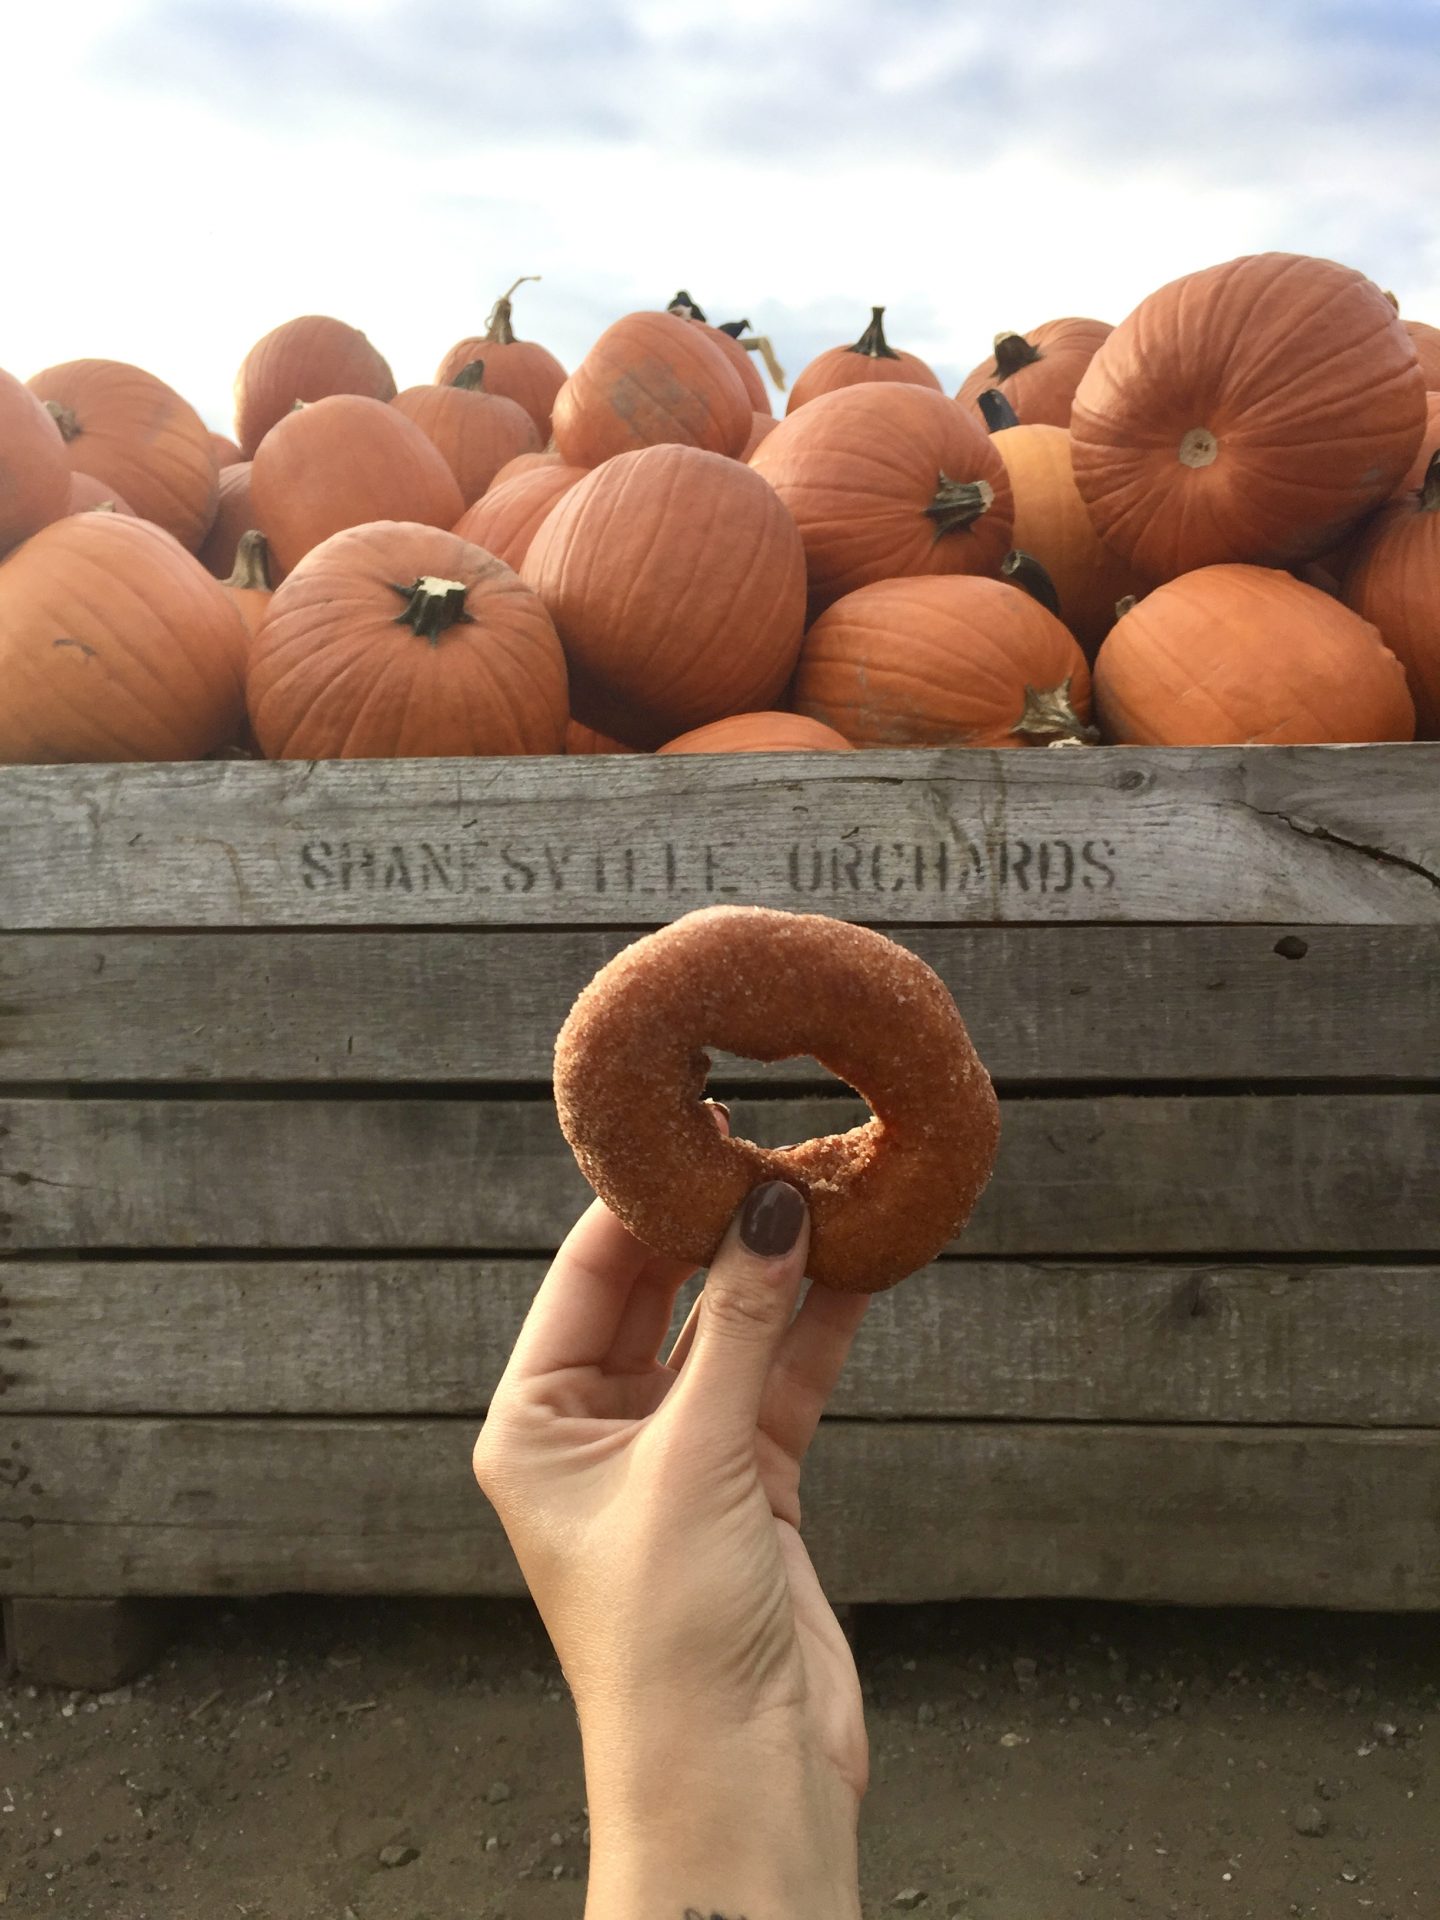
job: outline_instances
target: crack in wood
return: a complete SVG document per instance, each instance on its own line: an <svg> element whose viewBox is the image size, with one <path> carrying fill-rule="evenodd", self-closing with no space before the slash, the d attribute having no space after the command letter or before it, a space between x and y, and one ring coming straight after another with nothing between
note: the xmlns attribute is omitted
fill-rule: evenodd
<svg viewBox="0 0 1440 1920"><path fill-rule="evenodd" d="M1422 863L1387 849L1349 838L1317 822L1302 820L1282 810L1255 808L1256 813L1263 818L1277 820L1301 836L1361 854L1381 864L1395 866L1415 874L1440 891L1440 876Z"/></svg>

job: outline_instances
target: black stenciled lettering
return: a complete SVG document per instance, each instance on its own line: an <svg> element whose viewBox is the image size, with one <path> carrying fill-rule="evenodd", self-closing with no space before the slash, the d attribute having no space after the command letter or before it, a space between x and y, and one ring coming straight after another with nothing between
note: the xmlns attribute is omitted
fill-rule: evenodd
<svg viewBox="0 0 1440 1920"><path fill-rule="evenodd" d="M451 849L447 846L438 850L432 843L420 842L418 848L418 885L423 892L433 888L446 892L454 892L455 885L452 867L446 864L452 859Z"/></svg>
<svg viewBox="0 0 1440 1920"><path fill-rule="evenodd" d="M864 849L853 844L832 849L830 863L831 885L832 891L842 891L842 881L848 881L851 891L859 891L861 886L861 868L864 856Z"/></svg>
<svg viewBox="0 0 1440 1920"><path fill-rule="evenodd" d="M357 884L373 888L376 866L376 856L374 848L369 846L355 847L352 843L344 842L340 851L340 882L343 889L350 892Z"/></svg>
<svg viewBox="0 0 1440 1920"><path fill-rule="evenodd" d="M302 885L308 890L315 890L332 885L336 876L328 863L333 852L329 842L321 841L302 844L301 853Z"/></svg>
<svg viewBox="0 0 1440 1920"><path fill-rule="evenodd" d="M735 847L733 842L707 844L704 851L704 889L708 894L737 892L735 885L722 882L719 877L719 863L721 855Z"/></svg>
<svg viewBox="0 0 1440 1920"><path fill-rule="evenodd" d="M1116 848L1107 840L1088 840L1081 846L1081 861L1090 871L1082 875L1081 885L1088 890L1109 890L1116 884L1116 876L1113 866L1109 864L1116 856Z"/></svg>
<svg viewBox="0 0 1440 1920"><path fill-rule="evenodd" d="M536 883L536 870L530 862L521 859L507 846L502 846L499 851L503 869L501 883L504 891L527 893L533 889Z"/></svg>
<svg viewBox="0 0 1440 1920"><path fill-rule="evenodd" d="M823 874L823 860L819 848L812 846L807 849L795 842L789 850L788 867L791 889L797 892L815 891L819 888Z"/></svg>
<svg viewBox="0 0 1440 1920"><path fill-rule="evenodd" d="M1073 849L1067 841L1041 842L1038 852L1039 888L1041 892L1063 893L1072 889L1075 872L1075 857Z"/></svg>
<svg viewBox="0 0 1440 1920"><path fill-rule="evenodd" d="M604 850L598 849L595 854L594 875L595 890L601 893L605 892L608 885L605 862Z"/></svg>
<svg viewBox="0 0 1440 1920"><path fill-rule="evenodd" d="M985 851L973 841L967 838L955 843L956 860L955 886L960 891L966 891L972 878L983 885L987 876L987 861ZM942 859L946 852L942 845Z"/></svg>
<svg viewBox="0 0 1440 1920"><path fill-rule="evenodd" d="M1029 869L1034 855L1034 849L1028 841L1021 840L1013 843L1001 843L1001 873L1002 885L1008 885L1013 882L1021 892L1030 891Z"/></svg>
<svg viewBox="0 0 1440 1920"><path fill-rule="evenodd" d="M633 848L627 846L623 851L622 861L624 890L633 893L636 889L636 867L635 852Z"/></svg>
<svg viewBox="0 0 1440 1920"><path fill-rule="evenodd" d="M559 853L547 843L542 850L547 874L552 891L558 892L565 890L566 880L566 868L573 855L573 849L562 849Z"/></svg>
<svg viewBox="0 0 1440 1920"><path fill-rule="evenodd" d="M398 845L392 845L389 850L381 881L382 887L386 890L414 891L404 848Z"/></svg>
<svg viewBox="0 0 1440 1920"><path fill-rule="evenodd" d="M678 884L678 861L674 844L667 842L664 847L664 863L665 887L667 892L674 892Z"/></svg>

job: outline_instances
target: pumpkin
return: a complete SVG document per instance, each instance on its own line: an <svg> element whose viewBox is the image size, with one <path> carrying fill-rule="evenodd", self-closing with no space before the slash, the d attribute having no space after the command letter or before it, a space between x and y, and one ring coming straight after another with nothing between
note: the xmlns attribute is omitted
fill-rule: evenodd
<svg viewBox="0 0 1440 1920"><path fill-rule="evenodd" d="M858 589L835 602L808 630L794 684L794 706L862 747L940 745L996 747L1043 745L1057 738L1087 738L1091 676L1079 644L1059 620L1026 592L998 580L978 577L925 577L888 579Z"/></svg>
<svg viewBox="0 0 1440 1920"><path fill-rule="evenodd" d="M1144 592L1147 586L1135 569L1101 543L1073 479L1069 433L1062 427L1015 425L998 431L991 437L1005 464L1014 495L1013 546L1037 558L1054 582L1061 617L1077 638L1090 661L1115 618L1115 605L1123 596Z"/></svg>
<svg viewBox="0 0 1440 1920"><path fill-rule="evenodd" d="M1433 452L1422 486L1383 508L1366 532L1345 575L1342 590L1344 603L1376 628L1404 668L1416 711L1418 737L1440 739L1440 452Z"/></svg>
<svg viewBox="0 0 1440 1920"><path fill-rule="evenodd" d="M1105 738L1111 742L1164 746L1389 741L1413 738L1415 716L1403 668L1373 625L1325 593L1278 570L1237 563L1207 566L1162 585L1124 613L1099 649L1095 670L1095 708Z"/></svg>
<svg viewBox="0 0 1440 1920"><path fill-rule="evenodd" d="M418 523L388 521L359 526L337 533L313 549L272 596L269 613L251 646L246 695L255 736L266 757L283 759L465 756L560 753L567 717L565 662L553 625L540 600L502 562L446 531Z"/></svg>
<svg viewBox="0 0 1440 1920"><path fill-rule="evenodd" d="M758 446L776 427L780 423L770 414L756 413L753 417L752 432L739 457L748 462Z"/></svg>
<svg viewBox="0 0 1440 1920"><path fill-rule="evenodd" d="M1250 561L1286 567L1324 553L1396 487L1415 455L1425 422L1424 383L1410 338L1379 289L1358 272L1325 260L1273 253L1242 258L1175 281L1146 298L1098 350L1077 392L1070 425L1075 479L1101 539L1157 582L1215 563Z"/></svg>
<svg viewBox="0 0 1440 1920"><path fill-rule="evenodd" d="M780 711L769 711L734 715L694 729L660 746L659 754L698 754L850 749L852 743L833 728L803 714Z"/></svg>
<svg viewBox="0 0 1440 1920"><path fill-rule="evenodd" d="M701 310L695 307L688 294L681 291L666 310L702 328L707 339L711 340L724 355L736 372L746 390L752 410L757 414L773 415L769 393L750 355L731 331L710 324ZM741 332L749 328L749 320L733 323Z"/></svg>
<svg viewBox="0 0 1440 1920"><path fill-rule="evenodd" d="M590 755L624 753L634 753L635 749L572 718L567 722L564 751L568 755Z"/></svg>
<svg viewBox="0 0 1440 1920"><path fill-rule="evenodd" d="M1003 392L1023 424L1068 426L1075 392L1094 355L1112 331L1110 325L1091 319L1070 317L1044 323L1027 335L1007 332L996 335L993 356L974 368L955 396L963 407L977 410L981 393L992 388Z"/></svg>
<svg viewBox="0 0 1440 1920"><path fill-rule="evenodd" d="M251 498L251 462L243 461L221 470L219 481L219 499L215 519L196 555L209 571L223 581L233 569L239 540L242 534L256 525L256 514Z"/></svg>
<svg viewBox="0 0 1440 1920"><path fill-rule="evenodd" d="M148 521L115 513L84 512L55 521L14 551L0 567L0 763L190 760L227 744L237 733L242 710L240 664L245 638L240 616L227 593L169 534Z"/></svg>
<svg viewBox="0 0 1440 1920"><path fill-rule="evenodd" d="M258 530L249 529L239 537L233 571L222 584L239 611L246 633L251 636L257 633L267 614L272 595L264 536Z"/></svg>
<svg viewBox="0 0 1440 1920"><path fill-rule="evenodd" d="M0 555L73 509L71 502L72 471L65 444L55 422L40 399L12 375L0 371Z"/></svg>
<svg viewBox="0 0 1440 1920"><path fill-rule="evenodd" d="M74 513L92 511L110 511L133 517L135 512L114 489L84 473L76 471L71 475L69 512Z"/></svg>
<svg viewBox="0 0 1440 1920"><path fill-rule="evenodd" d="M566 465L557 451L549 450L522 453L504 463L491 480L490 487L494 489L525 473ZM577 468L573 471L585 471Z"/></svg>
<svg viewBox="0 0 1440 1920"><path fill-rule="evenodd" d="M249 350L236 376L234 392L236 436L244 457L252 459L263 437L300 402L315 402L334 395L353 394L388 403L396 394L396 384L387 362L360 331L332 317L311 315L289 320L266 335Z"/></svg>
<svg viewBox="0 0 1440 1920"><path fill-rule="evenodd" d="M554 507L532 539L521 570L552 613L572 670L571 708L577 720L649 748L707 721L772 705L789 678L801 643L805 610L805 566L800 534L775 493L749 466L697 448L667 444L616 456L586 475Z"/></svg>
<svg viewBox="0 0 1440 1920"><path fill-rule="evenodd" d="M486 388L491 394L508 398L522 407L530 417L542 442L548 439L554 401L567 376L565 368L554 355L536 342L517 340L513 331L511 297L522 283L540 278L531 274L517 279L491 310L484 335L462 338L443 358L434 378L437 385L447 385L469 364L479 358L487 368Z"/></svg>
<svg viewBox="0 0 1440 1920"><path fill-rule="evenodd" d="M425 432L444 456L455 477L466 507L482 495L500 468L517 455L539 453L540 441L530 415L517 403L483 389L485 367L477 360L463 369L449 385L418 386L405 389L390 403Z"/></svg>
<svg viewBox="0 0 1440 1920"><path fill-rule="evenodd" d="M219 467L222 472L226 466L240 463L244 458L243 451L233 439L212 429L209 438Z"/></svg>
<svg viewBox="0 0 1440 1920"><path fill-rule="evenodd" d="M420 522L449 529L460 517L465 504L449 464L423 430L401 412L377 399L337 395L305 405L288 415L266 435L252 464L251 486L256 522L268 539L273 575L283 577L312 549L336 532L374 521Z"/></svg>
<svg viewBox="0 0 1440 1920"><path fill-rule="evenodd" d="M662 444L680 444L732 456L739 456L752 432L753 412L746 389L720 349L689 321L664 312L639 312L616 321L600 337L556 397L552 422L555 445L567 464L593 468L616 454Z"/></svg>
<svg viewBox="0 0 1440 1920"><path fill-rule="evenodd" d="M459 537L488 551L518 571L536 531L557 502L585 475L585 470L555 463L520 474L501 486L493 486L464 513L453 529Z"/></svg>
<svg viewBox="0 0 1440 1920"><path fill-rule="evenodd" d="M1416 490L1424 485L1431 460L1436 452L1440 452L1440 390L1427 392L1427 419L1420 449L1397 490L1400 495Z"/></svg>
<svg viewBox="0 0 1440 1920"><path fill-rule="evenodd" d="M1440 391L1440 328L1419 321L1405 321L1404 325L1415 347L1427 389L1433 392Z"/></svg>
<svg viewBox="0 0 1440 1920"><path fill-rule="evenodd" d="M882 322L884 307L875 307L868 325L854 344L824 350L805 366L795 380L787 400L786 413L790 414L820 396L852 386L874 383L907 383L941 391L941 382L927 363L912 353L893 349L886 339Z"/></svg>
<svg viewBox="0 0 1440 1920"><path fill-rule="evenodd" d="M906 384L870 384L823 394L784 419L751 455L750 467L770 482L798 524L805 549L812 605L820 608L861 585L906 574L994 573L1011 543L1013 499L1004 463L981 424L941 393Z"/></svg>
<svg viewBox="0 0 1440 1920"><path fill-rule="evenodd" d="M201 544L214 518L218 497L218 467L208 429L193 408L167 384L135 365L91 358L50 367L26 383L45 404L57 424L74 470L82 471L121 494L139 516L162 527L193 552Z"/></svg>

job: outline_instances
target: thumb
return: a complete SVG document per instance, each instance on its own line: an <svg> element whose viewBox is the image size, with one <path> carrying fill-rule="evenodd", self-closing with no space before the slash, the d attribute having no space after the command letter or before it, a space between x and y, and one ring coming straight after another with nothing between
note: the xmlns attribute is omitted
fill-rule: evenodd
<svg viewBox="0 0 1440 1920"><path fill-rule="evenodd" d="M790 1185L775 1180L753 1190L739 1209L709 1270L701 1296L692 1346L670 1398L683 1420L693 1418L696 1408L735 1437L750 1439L757 1424L769 1369L796 1308L809 1242L809 1217L802 1194Z"/></svg>

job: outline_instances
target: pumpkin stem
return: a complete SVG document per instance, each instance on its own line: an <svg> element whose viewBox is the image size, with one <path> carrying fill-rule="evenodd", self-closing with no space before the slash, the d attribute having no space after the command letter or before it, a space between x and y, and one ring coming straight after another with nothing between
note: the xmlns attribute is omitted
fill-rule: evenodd
<svg viewBox="0 0 1440 1920"><path fill-rule="evenodd" d="M1115 602L1115 616L1117 620L1122 618L1132 610L1138 602L1138 595L1125 595Z"/></svg>
<svg viewBox="0 0 1440 1920"><path fill-rule="evenodd" d="M1022 335L1012 332L1003 332L995 336L994 343L996 377L1001 380L1011 377L1025 366L1036 363L1043 357L1039 349L1035 347Z"/></svg>
<svg viewBox="0 0 1440 1920"><path fill-rule="evenodd" d="M1039 560L1024 551L1016 549L1008 553L1001 564L1001 575L1026 593L1055 616L1060 617L1061 610L1059 596L1051 575Z"/></svg>
<svg viewBox="0 0 1440 1920"><path fill-rule="evenodd" d="M496 302L487 319L487 329L484 339L487 344L515 344L515 337L511 323L511 298L519 286L529 281L540 281L541 275L521 275Z"/></svg>
<svg viewBox="0 0 1440 1920"><path fill-rule="evenodd" d="M407 601L406 607L395 619L395 623L408 625L413 633L435 645L446 630L454 624L473 623L473 618L464 607L468 589L465 583L434 576L420 576L409 586L392 583L391 590Z"/></svg>
<svg viewBox="0 0 1440 1920"><path fill-rule="evenodd" d="M898 360L901 356L897 351L891 348L885 338L882 322L884 307L877 306L872 309L871 321L857 341L846 350L874 359L885 358Z"/></svg>
<svg viewBox="0 0 1440 1920"><path fill-rule="evenodd" d="M45 408L54 421L64 441L70 443L80 436L83 430L74 411L54 401L45 401Z"/></svg>
<svg viewBox="0 0 1440 1920"><path fill-rule="evenodd" d="M482 390L485 367L485 362L481 359L476 359L469 362L456 374L451 383L453 387L466 391Z"/></svg>
<svg viewBox="0 0 1440 1920"><path fill-rule="evenodd" d="M936 538L968 527L989 509L994 499L994 488L984 479L968 482L952 481L942 472L939 476L939 485L930 505L923 511L936 524Z"/></svg>
<svg viewBox="0 0 1440 1920"><path fill-rule="evenodd" d="M259 530L251 529L242 533L237 543L234 567L231 576L222 584L237 589L271 591L268 567L268 550L265 536Z"/></svg>
<svg viewBox="0 0 1440 1920"><path fill-rule="evenodd" d="M1011 731L1015 736L1028 741L1051 741L1065 739L1094 745L1099 739L1098 731L1081 720L1075 711L1070 698L1072 676L1067 676L1059 687L1041 690L1026 685L1024 708L1020 719Z"/></svg>
<svg viewBox="0 0 1440 1920"><path fill-rule="evenodd" d="M1019 426L1021 420L1007 396L997 388L990 388L980 393L977 404L989 432L994 433Z"/></svg>
<svg viewBox="0 0 1440 1920"><path fill-rule="evenodd" d="M1428 463L1420 491L1420 510L1424 512L1440 512L1440 450L1437 450Z"/></svg>

